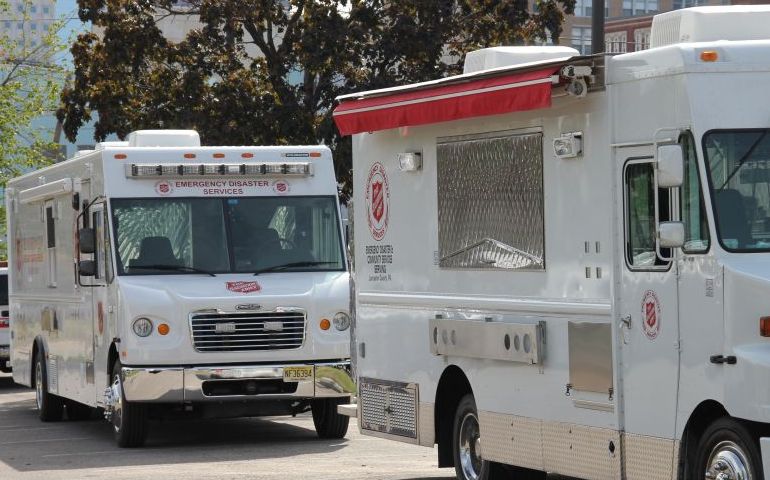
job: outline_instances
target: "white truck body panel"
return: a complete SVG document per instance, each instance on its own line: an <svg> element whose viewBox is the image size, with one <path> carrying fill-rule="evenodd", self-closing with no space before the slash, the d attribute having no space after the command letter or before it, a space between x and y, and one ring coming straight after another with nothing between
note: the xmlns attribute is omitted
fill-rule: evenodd
<svg viewBox="0 0 770 480"><path fill-rule="evenodd" d="M770 424L770 388L765 380L770 360L770 342L759 335L758 320L770 313L770 252L759 243L755 252L735 252L717 229L707 160L704 139L713 131L769 128L770 39L761 40L680 43L596 60L592 73L605 85L582 98L554 93L550 108L356 133L353 137L354 179L355 283L354 362L360 390L358 414L363 433L429 446L441 441L452 389L466 380L478 406L483 459L588 479L676 478L680 471L680 444L689 422L704 404L719 405L733 417ZM628 203L632 171L653 168L657 144L689 142L696 156L688 178L701 184L710 246L704 251L675 250L676 260L647 268L630 266L626 252L630 229ZM511 210L521 197L534 198L542 187L542 246L534 228L514 246L545 265L516 269L488 268L500 259L491 247L480 254L475 268L451 262L473 250L446 251L442 241L497 220L496 235L505 235L506 222L528 225L539 219L537 210ZM492 206L478 199L490 196L478 186L483 180L493 189L507 188L493 178L521 166L501 152L513 152L510 158L526 158L531 168L506 177L516 188ZM575 158L558 158L551 141L573 132L582 133L582 154ZM349 106L405 91L415 96L430 83L341 97ZM402 171L398 158L404 152L421 152L422 169ZM515 143L535 135L525 150L482 146L492 137ZM524 334L541 339L536 351L509 353ZM400 410L381 416L366 406L398 398ZM680 200L676 194L670 201L671 220L678 220ZM465 206L451 211L456 217L442 216L444 204ZM703 51L717 52L717 61L701 60ZM738 24L722 17L720 21L735 32ZM463 153L454 155L446 146L457 144ZM709 359L716 354L731 359L720 363ZM764 6L755 15L770 15ZM573 61L585 66L585 56Z"/></svg>
<svg viewBox="0 0 770 480"><path fill-rule="evenodd" d="M12 332L12 358L15 382L31 386L35 349L45 349L49 371L49 391L90 406L103 406L105 390L110 383L110 364L116 354L124 368L127 400L176 403L202 401L233 401L349 395L332 384L322 388L312 381L301 384L293 395L238 395L205 393L189 381L225 379L281 379L284 365L314 365L316 382L323 381L322 364L343 370L349 362L349 333L333 328L323 331L318 322L349 310L349 284L331 152L324 146L258 147L199 147L196 132L176 131L170 137L132 134L130 142L109 142L69 160L10 181L6 195L8 204ZM144 254L137 240L114 238L119 229L152 232L165 221L147 217L145 228L134 217L131 225L120 225L116 215L118 206L146 200L194 202L199 198L226 202L229 209L262 199L276 203L319 199L326 210L301 225L297 219L295 240L281 239L282 244L299 245L305 236L323 230L331 250L340 250L334 267L297 268L253 275L258 268L238 267L244 273L167 271L135 275L132 256ZM278 346L283 319L269 317L298 311L297 345L279 349L267 344L251 350L241 348L238 338L250 312L264 319L258 328ZM86 201L91 203L88 212L96 232L99 258L77 253L77 228L84 228L79 216ZM196 312L219 317L218 323L232 323L216 330L219 349L206 346L216 342L192 333L208 327L193 327ZM168 216L168 225L181 225L181 238L205 239L207 233L198 220ZM221 242L215 236L212 244L196 247L199 253L179 250L195 248L174 246L177 257L195 256L194 266L206 261L207 248L214 254ZM178 174L171 170L203 164L231 169L215 175ZM76 269L77 259L96 259L100 277L81 277L78 285ZM131 327L139 317L149 318L155 327L151 335L140 338ZM135 165L173 169L157 175L136 176ZM288 175L280 171L284 164L307 164L306 174ZM55 245L48 243L46 208L51 208ZM156 332L161 323L171 327L165 336ZM278 169L270 173L259 173L260 165ZM71 206L76 193L81 204L78 211ZM133 146L129 144L163 144L167 146ZM249 215L248 209L241 208L239 215ZM253 165L258 171L243 173ZM212 223L213 236L219 227Z"/></svg>

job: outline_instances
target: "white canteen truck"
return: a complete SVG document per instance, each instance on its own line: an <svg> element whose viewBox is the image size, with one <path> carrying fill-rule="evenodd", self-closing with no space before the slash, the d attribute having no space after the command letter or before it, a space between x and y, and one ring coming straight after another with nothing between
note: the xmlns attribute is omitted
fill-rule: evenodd
<svg viewBox="0 0 770 480"><path fill-rule="evenodd" d="M770 28L770 6L690 8L654 16L650 50L614 55L581 56L567 47L497 47L468 53L462 75L412 85L342 96L333 116L342 135L353 135L355 288L353 369L358 383L358 417L361 433L437 448L439 467L454 467L459 480L503 478L539 478L549 472L587 479L770 479Z"/></svg>
<svg viewBox="0 0 770 480"><path fill-rule="evenodd" d="M141 446L146 438L148 419L172 415L227 416L291 415L311 410L319 437L340 439L347 431L348 419L338 414L336 404L347 402L354 389L350 374L349 345L349 280L331 151L322 146L240 147L202 147L196 131L175 130L159 131L148 130L131 133L127 142L106 142L65 161L10 181L6 191L8 219L12 367L15 382L34 387L41 420L60 421L65 410L69 420L89 417L98 406L112 423L118 445L128 447Z"/></svg>

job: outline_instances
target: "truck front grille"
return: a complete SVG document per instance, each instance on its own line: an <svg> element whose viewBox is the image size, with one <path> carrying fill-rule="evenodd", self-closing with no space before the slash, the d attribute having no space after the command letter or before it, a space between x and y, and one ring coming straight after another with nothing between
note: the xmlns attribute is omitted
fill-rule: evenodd
<svg viewBox="0 0 770 480"><path fill-rule="evenodd" d="M193 342L195 350L201 352L227 352L294 349L299 348L303 345L305 332L305 313L300 311L286 311L282 312L234 313L198 313L190 315Z"/></svg>

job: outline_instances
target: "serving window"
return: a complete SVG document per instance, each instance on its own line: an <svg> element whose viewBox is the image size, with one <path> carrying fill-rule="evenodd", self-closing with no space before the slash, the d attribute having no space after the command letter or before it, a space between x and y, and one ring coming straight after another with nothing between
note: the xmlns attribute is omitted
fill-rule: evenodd
<svg viewBox="0 0 770 480"><path fill-rule="evenodd" d="M545 269L543 166L542 133L529 131L525 133L508 131L481 135L439 138L437 146L437 171L439 268L464 269L541 270Z"/></svg>

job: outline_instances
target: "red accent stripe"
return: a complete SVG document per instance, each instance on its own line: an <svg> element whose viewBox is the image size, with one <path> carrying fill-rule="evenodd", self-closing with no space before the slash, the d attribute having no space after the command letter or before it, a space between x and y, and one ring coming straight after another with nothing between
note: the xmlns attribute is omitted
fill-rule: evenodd
<svg viewBox="0 0 770 480"><path fill-rule="evenodd" d="M557 71L553 68L548 69L473 81L462 83L359 100L345 100L334 110L334 120L342 135L376 131L406 126L413 126L468 118L544 108L551 106L551 84L547 83L519 86L515 85L519 83L550 78ZM475 92L482 89L510 86L513 88ZM435 98L445 95L459 95L449 98ZM401 102L414 102L404 105L397 105ZM354 111L360 109L372 109L367 111Z"/></svg>

